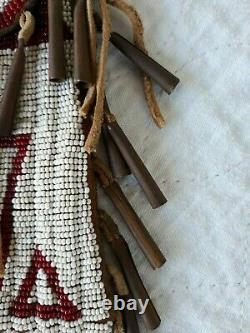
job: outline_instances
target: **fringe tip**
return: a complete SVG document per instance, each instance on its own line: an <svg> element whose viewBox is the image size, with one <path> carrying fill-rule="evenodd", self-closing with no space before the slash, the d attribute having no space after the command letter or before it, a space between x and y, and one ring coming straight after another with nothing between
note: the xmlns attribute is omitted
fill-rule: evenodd
<svg viewBox="0 0 250 333"><path fill-rule="evenodd" d="M85 112L85 110L80 109L79 112L80 116L84 119L87 119L87 112Z"/></svg>
<svg viewBox="0 0 250 333"><path fill-rule="evenodd" d="M148 100L147 100L149 104L149 106L151 113L153 119L157 127L160 129L164 128L166 125L166 120L160 111L158 107L156 109L152 107L151 102L150 104Z"/></svg>
<svg viewBox="0 0 250 333"><path fill-rule="evenodd" d="M160 130L161 129L165 127L166 127L166 122L164 118L160 119L158 119L156 120L156 124Z"/></svg>
<svg viewBox="0 0 250 333"><path fill-rule="evenodd" d="M93 154L91 153L96 153L96 149L93 147L86 145L84 147L85 152L89 155Z"/></svg>

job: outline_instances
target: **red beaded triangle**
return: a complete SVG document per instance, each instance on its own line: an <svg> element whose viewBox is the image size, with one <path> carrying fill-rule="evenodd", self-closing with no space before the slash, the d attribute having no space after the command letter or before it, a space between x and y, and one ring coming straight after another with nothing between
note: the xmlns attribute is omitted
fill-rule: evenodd
<svg viewBox="0 0 250 333"><path fill-rule="evenodd" d="M52 267L51 262L47 261L40 250L36 249L31 262L31 265L19 290L19 293L10 309L10 314L19 318L39 317L44 320L55 319L61 319L65 321L73 321L79 319L81 316L81 312L69 299L60 285L56 268ZM38 303L29 303L28 300L31 296L31 292L36 282L37 274L40 269L44 271L47 277L47 283L58 300L58 304L54 305L42 305Z"/></svg>

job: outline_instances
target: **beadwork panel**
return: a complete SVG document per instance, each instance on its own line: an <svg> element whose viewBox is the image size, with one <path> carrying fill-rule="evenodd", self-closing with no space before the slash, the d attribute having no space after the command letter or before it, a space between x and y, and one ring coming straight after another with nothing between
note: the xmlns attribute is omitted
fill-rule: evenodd
<svg viewBox="0 0 250 333"><path fill-rule="evenodd" d="M27 58L21 94L18 107L13 136L9 139L0 139L0 210L1 226L4 236L3 243L6 265L5 278L1 281L0 300L0 331L17 332L110 332L109 314L103 310L103 301L107 298L102 280L101 258L92 219L92 212L89 186L87 180L88 170L87 155L83 150L84 136L78 110L77 93L72 80L72 43L68 41L66 45L68 79L61 83L49 83L48 78L48 52L47 44L30 47L27 51ZM12 50L1 50L0 55L0 87L2 93L13 55Z"/></svg>

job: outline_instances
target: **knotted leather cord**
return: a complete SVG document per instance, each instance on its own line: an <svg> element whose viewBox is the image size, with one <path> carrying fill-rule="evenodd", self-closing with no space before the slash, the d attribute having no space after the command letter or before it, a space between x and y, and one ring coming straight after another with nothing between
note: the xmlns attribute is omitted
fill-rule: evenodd
<svg viewBox="0 0 250 333"><path fill-rule="evenodd" d="M133 27L134 38L134 42L137 47L141 49L144 53L148 54L144 41L144 30L141 18L136 10L133 6L128 4L123 0L99 0L102 17L102 44L98 69L96 84L90 87L87 92L84 102L80 110L80 114L84 117L86 117L94 104L96 97L96 103L94 113L92 126L85 144L85 150L89 153L95 151L100 136L104 113L103 109L104 105L104 89L105 69L107 61L108 47L111 32L110 21L110 17L107 3L117 8L125 13L128 17ZM154 92L152 80L147 74L143 73L144 94L150 111L153 118L158 127L161 128L165 126L165 120L161 112ZM90 34L90 44L92 61L92 65L95 73L96 62L96 30L94 22L93 4L91 0L87 0L88 22Z"/></svg>
<svg viewBox="0 0 250 333"><path fill-rule="evenodd" d="M87 0L87 11L88 23L90 39L90 47L91 59L92 73L93 71L95 78L96 76L96 66L97 68L96 59L97 54L96 45L96 38L97 38L95 21L94 19L94 15L93 0ZM95 101L96 95L96 84L93 84L93 85L89 87L85 98L82 106L80 109L80 114L85 118L86 118L90 110L93 106Z"/></svg>
<svg viewBox="0 0 250 333"><path fill-rule="evenodd" d="M100 7L102 16L102 42L99 62L97 75L96 86L96 103L94 112L92 125L89 134L85 143L85 150L89 153L95 151L101 132L104 115L105 79L105 69L107 61L108 55L109 42L111 31L109 11L108 9L107 0L99 0Z"/></svg>
<svg viewBox="0 0 250 333"><path fill-rule="evenodd" d="M127 283L123 274L115 265L110 264L109 266L108 264L108 269L111 276L112 276L115 287L116 290L121 297L130 295L129 294L129 289ZM122 313L120 311L116 311L115 316L116 317L114 325L114 333L124 333L125 331Z"/></svg>
<svg viewBox="0 0 250 333"><path fill-rule="evenodd" d="M22 13L19 20L19 24L21 28L21 29L18 34L18 39L23 39L26 45L27 43L33 34L34 33L35 25L35 20L33 16L29 11L26 11Z"/></svg>
<svg viewBox="0 0 250 333"><path fill-rule="evenodd" d="M145 46L144 39L144 29L143 24L138 12L133 6L128 4L123 0L108 0L109 4L117 8L123 12L127 15L131 23L133 28L134 40L135 45L139 48L145 53L148 54L148 52ZM153 85L151 78L147 74L143 73L143 81L145 97L148 104L149 109L154 120L156 124L159 128L163 128L165 125L165 120L161 112L154 92Z"/></svg>
<svg viewBox="0 0 250 333"><path fill-rule="evenodd" d="M116 289L116 290L120 296L125 296L129 295L129 290L125 279L121 271L113 264L109 264L108 267L109 272L113 279Z"/></svg>
<svg viewBox="0 0 250 333"><path fill-rule="evenodd" d="M24 39L23 40L26 45L34 32L35 26L35 20L33 16L29 11L26 11L21 14L19 21L19 24L21 28L21 29L18 34L18 40ZM3 236L1 231L0 238L0 278L3 278L5 269L4 267L3 256L2 240Z"/></svg>

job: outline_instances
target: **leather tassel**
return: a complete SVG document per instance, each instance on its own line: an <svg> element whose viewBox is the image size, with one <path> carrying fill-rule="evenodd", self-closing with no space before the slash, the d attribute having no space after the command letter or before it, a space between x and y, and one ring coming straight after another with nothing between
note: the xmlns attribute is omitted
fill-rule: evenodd
<svg viewBox="0 0 250 333"><path fill-rule="evenodd" d="M117 122L115 116L111 114L109 109L110 108L106 107L106 125L109 132L112 138L116 144L125 160L131 171L134 175L138 181L153 208L157 208L165 204L167 200L157 184L147 169L145 165L137 153Z"/></svg>
<svg viewBox="0 0 250 333"><path fill-rule="evenodd" d="M108 167L112 172L112 174L115 179L123 177L129 174L130 172L126 163L106 128L103 126L101 135L97 146L96 153L97 157L101 160L102 160L104 164L108 166Z"/></svg>
<svg viewBox="0 0 250 333"><path fill-rule="evenodd" d="M113 283L120 298L124 300L125 304L127 304L129 300L133 298L127 285L122 268L110 244L106 244L108 245L108 250L105 246L106 251L105 252L105 258L108 263L108 269L110 274L113 278ZM126 333L140 333L136 315L136 311L128 310L126 306L122 313ZM101 221L107 215L105 212L100 211L100 215ZM105 231L103 234L105 235Z"/></svg>
<svg viewBox="0 0 250 333"><path fill-rule="evenodd" d="M129 249L124 239L122 237L120 240L116 240L114 245L118 257L124 270L124 273L128 282L130 288L132 292L134 299L140 299L144 302L149 299L149 302L145 312L142 316L146 326L153 330L157 328L161 324L161 320L147 291L140 277L136 267Z"/></svg>
<svg viewBox="0 0 250 333"><path fill-rule="evenodd" d="M125 325L126 333L140 333L140 331L135 311L131 311L126 308L123 313L124 321ZM134 297L130 294L127 296L123 296L123 298L126 304L127 304L128 300Z"/></svg>
<svg viewBox="0 0 250 333"><path fill-rule="evenodd" d="M127 304L129 300L133 298L131 294L129 292L125 279L122 273L119 269L119 268L113 266L109 266L109 271L113 278L115 286L120 298L124 300L125 304ZM122 312L123 324L125 327L125 332L128 333L140 333L135 311L129 310L128 310L126 306L125 308Z"/></svg>
<svg viewBox="0 0 250 333"><path fill-rule="evenodd" d="M104 190L120 213L145 255L154 269L161 267L166 261L164 256L152 238L142 222L131 205L122 191L118 183L114 181L109 171L103 163L96 157L94 159L94 169L97 175Z"/></svg>
<svg viewBox="0 0 250 333"><path fill-rule="evenodd" d="M76 83L82 83L85 87L89 87L93 82L94 79L92 71L90 46L88 22L87 13L87 9L86 0L76 0L74 11L74 78Z"/></svg>
<svg viewBox="0 0 250 333"><path fill-rule="evenodd" d="M106 125L104 123L102 131L105 145L107 153L109 159L109 163L111 168L112 174L115 179L118 179L126 176L130 174L131 174L131 172L126 162L120 152L118 148L110 135Z"/></svg>
<svg viewBox="0 0 250 333"><path fill-rule="evenodd" d="M123 321L122 314L120 311L117 311L116 314L116 319L114 323L114 333L125 333L123 325Z"/></svg>
<svg viewBox="0 0 250 333"><path fill-rule="evenodd" d="M65 54L64 49L63 19L63 4L62 0L48 0L48 8L49 40L49 77L51 81L63 81L66 77Z"/></svg>
<svg viewBox="0 0 250 333"><path fill-rule="evenodd" d="M126 279L128 286L132 293L134 299L140 299L144 302L149 299L149 302L145 312L142 316L145 323L150 329L154 329L159 326L161 321L152 301L149 296L145 287L140 277L134 262L130 251L128 246L126 242L120 234L117 226L109 215L107 215L104 211L100 211L99 215L101 219L101 228L107 240L110 244L119 261ZM129 332L138 332L132 330Z"/></svg>
<svg viewBox="0 0 250 333"><path fill-rule="evenodd" d="M110 245L105 238L103 232L101 235L102 249L104 254L106 270L109 283L109 289L110 297L112 293L113 298L118 295L120 299L123 299L125 295L129 294L128 286L122 273L121 267ZM118 310L114 308L114 304L111 299L110 299L113 304L112 315L113 320L114 319L114 324L113 332L124 332L124 324L123 311Z"/></svg>
<svg viewBox="0 0 250 333"><path fill-rule="evenodd" d="M24 70L25 62L25 45L33 33L35 24L34 19L30 12L25 11L20 18L20 22L21 29L18 36L18 45L16 50L14 56L7 79L4 90L1 102L0 109L0 137L7 137L11 135L13 127L13 123L16 111L17 104L20 92Z"/></svg>
<svg viewBox="0 0 250 333"><path fill-rule="evenodd" d="M22 80L24 70L25 58L24 46L25 46L23 39L18 39L18 46L15 52L13 61L12 62L6 83L4 90L0 108L0 136L5 137L10 136L12 131L14 118L15 116L18 99L19 97Z"/></svg>
<svg viewBox="0 0 250 333"><path fill-rule="evenodd" d="M113 178L118 179L124 177L130 174L131 174L131 172L126 162L112 138L108 131L106 123L104 121L102 128L102 134L101 136L103 140L104 146L106 151L106 155L108 159L108 163L107 164L110 168L112 172ZM104 109L108 109L108 105L106 97L105 96Z"/></svg>
<svg viewBox="0 0 250 333"><path fill-rule="evenodd" d="M180 81L176 76L171 73L166 69L134 45L125 38L118 33L112 31L111 35L110 40L115 47L127 57L139 68L156 82L169 94L174 90ZM96 13L95 18L98 30L102 29L101 28L101 20L100 16Z"/></svg>

